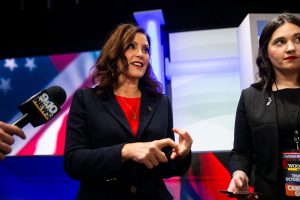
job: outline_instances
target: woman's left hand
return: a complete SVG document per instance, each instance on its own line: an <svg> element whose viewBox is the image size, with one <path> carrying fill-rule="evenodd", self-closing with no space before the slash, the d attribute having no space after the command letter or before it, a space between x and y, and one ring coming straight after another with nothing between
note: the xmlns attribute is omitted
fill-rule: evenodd
<svg viewBox="0 0 300 200"><path fill-rule="evenodd" d="M193 141L190 135L187 131L182 130L178 128L173 128L173 131L177 134L179 135L179 142L177 150L175 149L174 148L170 158L173 159L175 159L177 157L181 158L185 158L190 152Z"/></svg>

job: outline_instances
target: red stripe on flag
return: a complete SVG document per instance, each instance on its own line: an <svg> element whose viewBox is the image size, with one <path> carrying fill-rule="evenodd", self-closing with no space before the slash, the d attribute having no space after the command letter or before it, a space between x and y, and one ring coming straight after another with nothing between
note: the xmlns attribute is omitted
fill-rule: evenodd
<svg viewBox="0 0 300 200"><path fill-rule="evenodd" d="M35 149L36 151L37 144L39 140L42 136L44 132L47 128L45 125L44 127L40 129L38 133L29 141L26 144L16 155L19 156L23 156L34 155Z"/></svg>
<svg viewBox="0 0 300 200"><path fill-rule="evenodd" d="M66 133L66 129L68 114L66 114L63 119L61 127L60 127L57 139L57 141L55 155L63 155L64 151L65 139Z"/></svg>
<svg viewBox="0 0 300 200"><path fill-rule="evenodd" d="M72 54L67 54L55 55L49 56L49 58L51 61L53 65L59 72L66 68L79 54L80 56L80 53L70 53Z"/></svg>

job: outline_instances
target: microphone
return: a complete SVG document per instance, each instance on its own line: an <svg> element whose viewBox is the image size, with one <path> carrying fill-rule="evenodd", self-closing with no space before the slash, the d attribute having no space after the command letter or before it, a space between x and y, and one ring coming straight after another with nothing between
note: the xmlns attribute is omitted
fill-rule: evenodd
<svg viewBox="0 0 300 200"><path fill-rule="evenodd" d="M23 116L21 117L11 125L17 125L20 128L22 128L29 123L34 127L36 127L45 123L55 116L56 114L60 112L60 107L65 101L67 96L65 91L62 87L58 86L52 86L47 89L45 89L38 93L34 95L27 100L25 102L18 106L18 109L22 112Z"/></svg>

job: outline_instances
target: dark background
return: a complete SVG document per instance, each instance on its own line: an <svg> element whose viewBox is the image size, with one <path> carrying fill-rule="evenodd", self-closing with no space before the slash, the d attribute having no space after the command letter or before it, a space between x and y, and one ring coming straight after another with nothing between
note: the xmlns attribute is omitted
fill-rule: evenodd
<svg viewBox="0 0 300 200"><path fill-rule="evenodd" d="M129 21L134 21L133 12L156 9L162 9L164 15L165 23L163 29L164 33L198 30L221 28L238 27L241 22L248 13L276 13L287 11L294 13L300 13L300 2L295 0L279 1L266 1L262 0L258 1L251 0L237 1L206 1L200 0L196 1L186 0L177 1L167 0L110 0L106 1L100 0L0 0L0 57L3 58L53 54L93 50L97 50L101 47L103 40L116 24Z"/></svg>

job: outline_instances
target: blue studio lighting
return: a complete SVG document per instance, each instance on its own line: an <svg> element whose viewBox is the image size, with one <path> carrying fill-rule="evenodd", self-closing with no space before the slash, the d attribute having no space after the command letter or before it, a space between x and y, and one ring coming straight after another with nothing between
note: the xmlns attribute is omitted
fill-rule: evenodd
<svg viewBox="0 0 300 200"><path fill-rule="evenodd" d="M147 11L144 11L134 12L134 16L136 20L138 25L146 30L146 31L149 35L151 39L151 62L153 69L153 71L157 78L159 82L160 82L164 85L165 80L164 67L164 62L163 47L161 44L161 25L165 24L163 16L162 11L163 10L151 10Z"/></svg>

